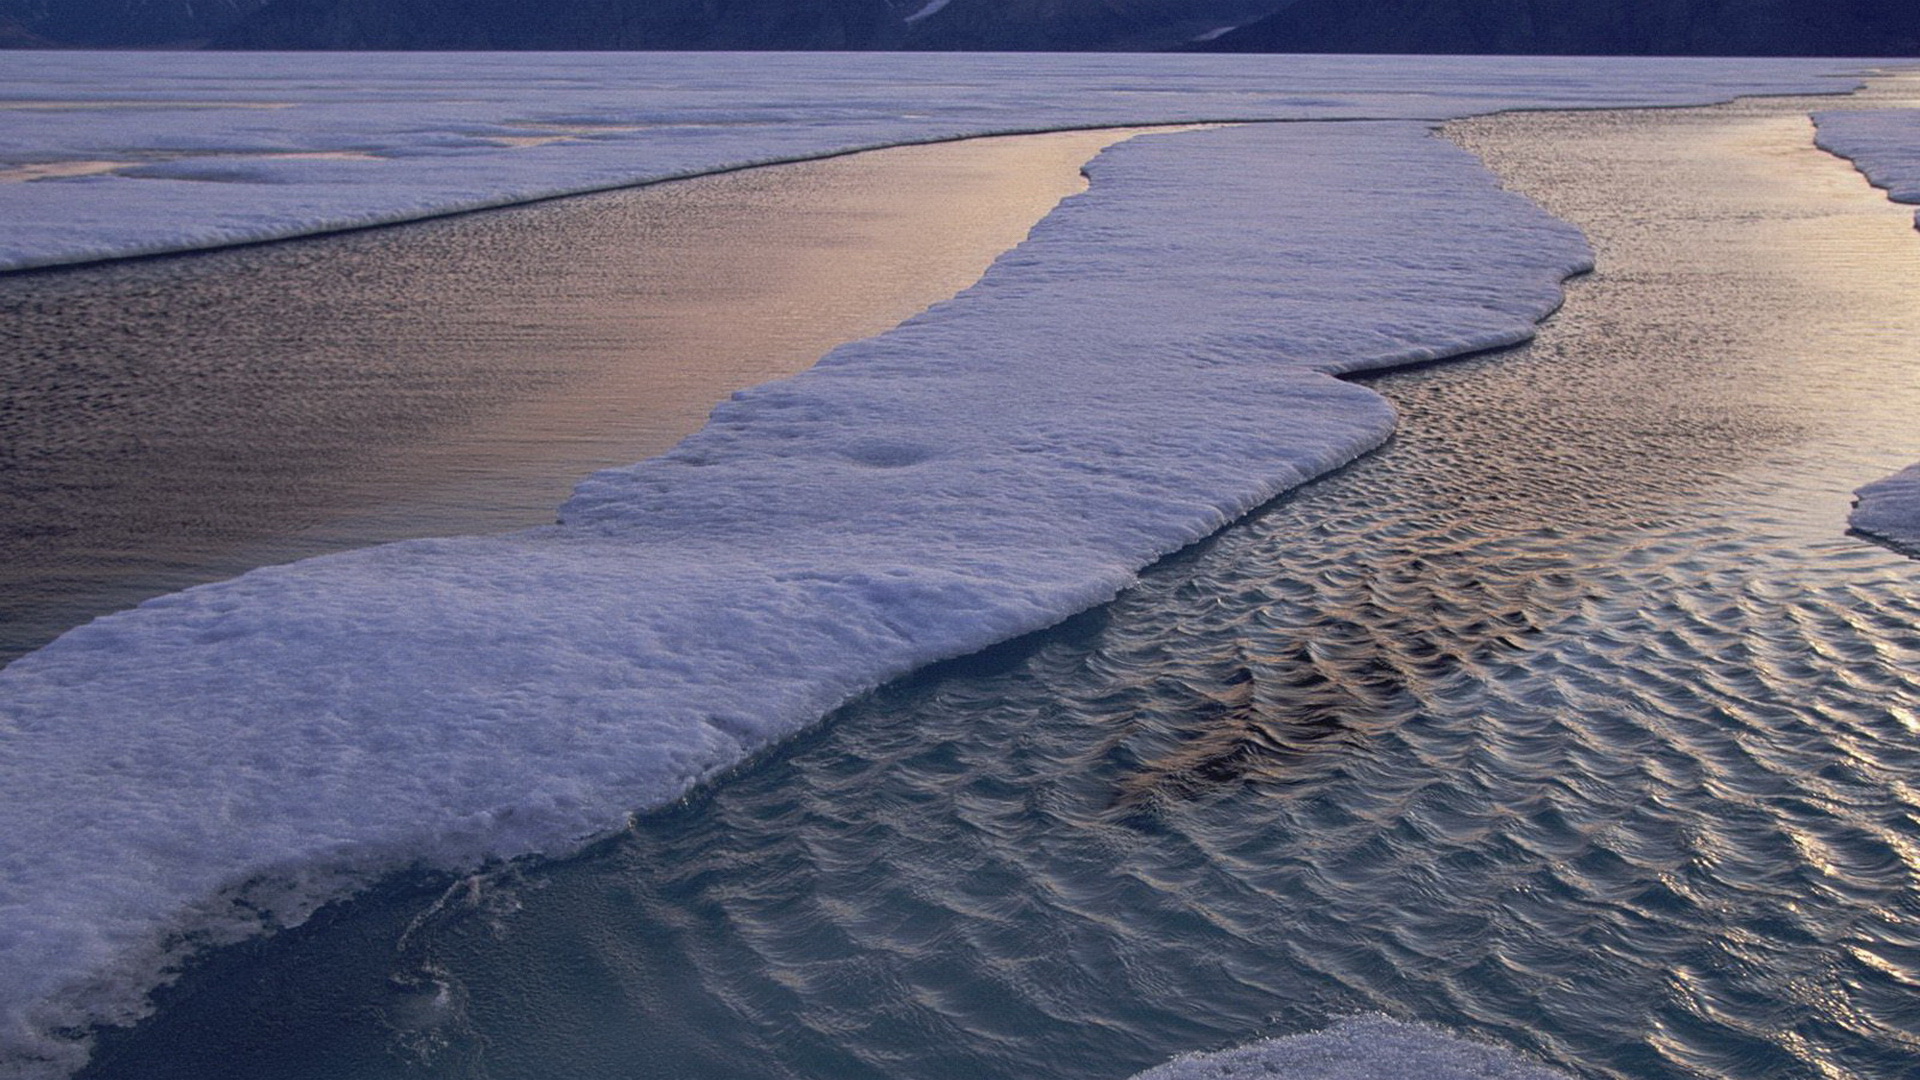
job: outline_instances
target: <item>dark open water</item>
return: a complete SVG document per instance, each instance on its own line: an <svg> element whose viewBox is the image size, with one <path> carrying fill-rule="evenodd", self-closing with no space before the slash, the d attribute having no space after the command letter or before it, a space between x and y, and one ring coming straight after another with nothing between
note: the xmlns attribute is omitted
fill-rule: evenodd
<svg viewBox="0 0 1920 1080"><path fill-rule="evenodd" d="M1843 165L1813 151L1794 102L1686 112L1513 117L1458 126L1454 134L1594 237L1602 264L1530 349L1376 379L1405 417L1389 447L1155 568L1120 601L1047 632L886 688L785 750L573 860L506 867L456 883L396 882L277 938L215 955L174 989L155 1021L105 1042L91 1077L857 1078L1122 1077L1177 1052L1302 1031L1365 1009L1435 1022L1530 1051L1586 1077L1912 1077L1920 1049L1920 565L1843 533L1848 489L1920 455L1911 430L1920 372L1920 237Z"/></svg>

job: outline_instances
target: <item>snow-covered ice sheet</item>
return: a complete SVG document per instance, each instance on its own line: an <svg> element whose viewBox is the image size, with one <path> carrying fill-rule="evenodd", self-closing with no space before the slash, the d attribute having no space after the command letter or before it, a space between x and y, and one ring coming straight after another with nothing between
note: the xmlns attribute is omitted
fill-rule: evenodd
<svg viewBox="0 0 1920 1080"><path fill-rule="evenodd" d="M1400 118L1441 119L1508 108L1694 103L1757 92L1839 91L1856 85L1832 62L1796 60L1617 60L1206 56L671 54L181 54L12 52L0 71L0 177L80 168L107 172L0 184L0 270L222 245L396 221L751 164L974 134L1205 120Z"/></svg>
<svg viewBox="0 0 1920 1080"><path fill-rule="evenodd" d="M1430 1026L1398 1022L1379 1015L1350 1018L1319 1032L1273 1039L1214 1053L1185 1055L1136 1075L1132 1080L1570 1080L1567 1074L1524 1059L1511 1052L1453 1036Z"/></svg>
<svg viewBox="0 0 1920 1080"><path fill-rule="evenodd" d="M1920 109L1874 109L1851 111L1824 111L1814 115L1818 146L1851 161L1875 186L1886 190L1891 200L1907 203L1920 203Z"/></svg>
<svg viewBox="0 0 1920 1080"><path fill-rule="evenodd" d="M1897 473L1859 488L1855 493L1856 504L1850 515L1849 524L1853 529L1884 541L1904 552L1920 558L1920 464L1915 464Z"/></svg>
<svg viewBox="0 0 1920 1080"><path fill-rule="evenodd" d="M1818 146L1851 161L1874 185L1887 191L1890 200L1920 204L1920 109L1876 109L1852 111L1825 111L1815 115ZM1856 505L1849 518L1850 526L1920 558L1920 464L1856 490ZM1916 213L1916 228L1920 228L1920 213Z"/></svg>
<svg viewBox="0 0 1920 1080"><path fill-rule="evenodd" d="M554 527L498 537L413 541L261 570L90 623L0 673L0 1075L59 1075L86 1053L55 1030L132 1014L170 955L301 914L356 881L418 860L451 868L525 852L561 852L767 747L877 682L1057 621L1115 594L1140 567L1385 439L1393 418L1381 398L1332 374L1516 343L1557 303L1559 279L1587 265L1584 243L1415 121L1247 126L1134 140L1095 162L1090 193L1066 202L974 288L882 337L841 348L804 376L741 393L670 455L587 479ZM751 57L221 57L65 55L8 60L7 95L56 107L0 110L6 153L72 161L147 156L159 174L0 184L0 232L13 265L271 236L836 149L973 132L1258 115L1439 117L1502 107L1661 103L1835 85L1811 62L1363 61L1318 58ZM486 144L536 123L586 136L521 151Z"/></svg>

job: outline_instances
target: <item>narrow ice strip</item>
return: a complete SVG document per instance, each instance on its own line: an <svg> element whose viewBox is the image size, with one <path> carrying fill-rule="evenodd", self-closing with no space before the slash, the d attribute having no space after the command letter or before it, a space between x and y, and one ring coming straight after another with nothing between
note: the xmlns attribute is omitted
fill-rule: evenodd
<svg viewBox="0 0 1920 1080"><path fill-rule="evenodd" d="M1572 1080L1566 1073L1537 1064L1509 1051L1456 1037L1431 1026L1398 1022L1378 1015L1348 1019L1319 1032L1270 1040L1216 1053L1186 1055L1136 1075L1133 1080L1418 1080Z"/></svg>
<svg viewBox="0 0 1920 1080"><path fill-rule="evenodd" d="M1920 109L1879 109L1854 111L1824 111L1813 116L1817 129L1816 142L1822 149L1851 161L1873 185L1887 191L1889 199L1905 203L1920 203ZM1920 214L1915 225L1920 229Z"/></svg>
<svg viewBox="0 0 1920 1080"><path fill-rule="evenodd" d="M1331 375L1521 342L1590 257L1578 233L1497 186L1474 159L1412 122L1244 127L1137 139L1095 159L1090 193L1067 200L969 291L880 337L840 348L802 376L738 393L670 454L585 480L555 526L502 536L405 542L256 571L99 620L0 670L0 1015L0 1075L55 1074L84 1058L84 1047L48 1033L91 1020L128 1017L181 942L224 940L303 913L355 881L418 862L449 868L530 852L565 852L810 725L847 698L921 666L1038 629L1113 596L1143 566L1212 532L1266 500L1379 444L1394 422L1383 398Z"/></svg>
<svg viewBox="0 0 1920 1080"><path fill-rule="evenodd" d="M1920 463L1893 475L1863 486L1855 492L1856 503L1849 517L1849 524L1855 530L1881 540L1906 553L1920 557Z"/></svg>
<svg viewBox="0 0 1920 1080"><path fill-rule="evenodd" d="M0 173L45 178L0 183L0 270L221 246L387 223L770 162L982 134L1215 120L1446 119L1509 108L1572 108L1705 103L1742 94L1844 92L1859 84L1839 61L1512 58L1493 66L1478 58L1200 56L643 54L255 54L15 52L0 73ZM103 172L56 178L77 161L127 163Z"/></svg>
<svg viewBox="0 0 1920 1080"><path fill-rule="evenodd" d="M1875 186L1886 190L1890 200L1920 204L1920 109L1880 109L1874 110L1821 112L1813 117L1817 127L1816 143L1824 150L1850 160ZM1854 530L1877 538L1920 558L1920 463L1857 490L1849 524ZM1920 228L1920 213L1916 214L1916 228Z"/></svg>

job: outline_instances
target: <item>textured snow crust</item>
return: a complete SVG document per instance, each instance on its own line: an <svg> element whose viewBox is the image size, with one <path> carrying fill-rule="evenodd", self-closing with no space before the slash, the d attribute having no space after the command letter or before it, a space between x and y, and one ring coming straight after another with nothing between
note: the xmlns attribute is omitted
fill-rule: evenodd
<svg viewBox="0 0 1920 1080"><path fill-rule="evenodd" d="M1920 109L1874 109L1854 111L1824 111L1813 116L1817 127L1816 143L1823 149L1849 160L1876 186L1885 190L1892 201L1920 204ZM1915 225L1920 228L1920 214Z"/></svg>
<svg viewBox="0 0 1920 1080"><path fill-rule="evenodd" d="M1909 554L1920 557L1920 464L1915 464L1893 475L1863 486L1855 491L1856 504L1850 515L1849 524L1853 529L1880 539Z"/></svg>
<svg viewBox="0 0 1920 1080"><path fill-rule="evenodd" d="M987 133L1227 119L1444 119L1514 107L1557 108L1695 103L1758 92L1843 91L1856 81L1832 78L1833 62L1795 60L1527 59L1199 56L672 54L172 54L15 51L0 70L0 270L240 243L391 222L746 165ZM8 173L79 163L109 171L69 178L3 182Z"/></svg>
<svg viewBox="0 0 1920 1080"><path fill-rule="evenodd" d="M1402 1023L1378 1015L1348 1019L1319 1032L1264 1041L1216 1053L1185 1055L1136 1075L1132 1080L1571 1080L1565 1073L1529 1061L1509 1051L1462 1039L1426 1025Z"/></svg>
<svg viewBox="0 0 1920 1080"><path fill-rule="evenodd" d="M972 289L884 336L838 349L806 375L741 393L671 454L585 480L554 527L503 536L406 542L256 571L92 622L0 672L0 1076L59 1076L85 1059L85 1044L57 1031L137 1015L144 992L183 951L293 920L358 882L417 862L450 869L529 852L562 853L736 764L887 678L1042 627L1115 595L1140 567L1381 442L1393 427L1385 401L1332 375L1516 343L1559 301L1558 281L1588 265L1585 243L1414 121L1255 126L1134 139L1095 162L1090 193L1067 201ZM61 54L9 60L8 94L144 102L143 108L0 110L2 148L64 146L65 161L131 159L162 143L182 152L148 174L0 184L0 232L12 265L272 237L740 163L961 133L1270 114L1450 116L1496 108L1704 101L1755 90L1845 89L1808 62L1374 61L1290 58L720 57L225 57ZM610 133L526 150L484 144L533 122ZM271 159L262 149L375 156Z"/></svg>
<svg viewBox="0 0 1920 1080"><path fill-rule="evenodd" d="M1854 111L1830 111L1816 114L1817 142L1823 149L1850 160L1874 185L1887 191L1890 200L1920 204L1920 109L1877 109ZM1856 504L1848 520L1852 528L1885 541L1920 558L1920 463L1855 491ZM1916 214L1916 228L1920 228L1920 214Z"/></svg>

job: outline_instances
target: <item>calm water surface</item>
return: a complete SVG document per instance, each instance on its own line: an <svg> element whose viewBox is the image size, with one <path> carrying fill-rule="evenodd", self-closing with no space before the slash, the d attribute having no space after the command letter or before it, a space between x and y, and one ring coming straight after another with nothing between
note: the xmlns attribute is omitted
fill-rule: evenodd
<svg viewBox="0 0 1920 1080"><path fill-rule="evenodd" d="M1301 1031L1365 1009L1425 1020L1522 1048L1588 1078L1911 1077L1920 1050L1920 565L1843 533L1849 489L1920 456L1911 421L1920 397L1920 236L1844 165L1810 149L1805 101L1708 110L1510 117L1455 126L1450 133L1594 238L1601 264L1530 349L1376 379L1405 417L1389 447L1157 567L1121 600L1048 632L886 688L802 741L573 860L501 868L457 883L397 881L279 937L212 956L170 992L156 1020L104 1043L91 1077L1119 1078L1176 1052Z"/></svg>

